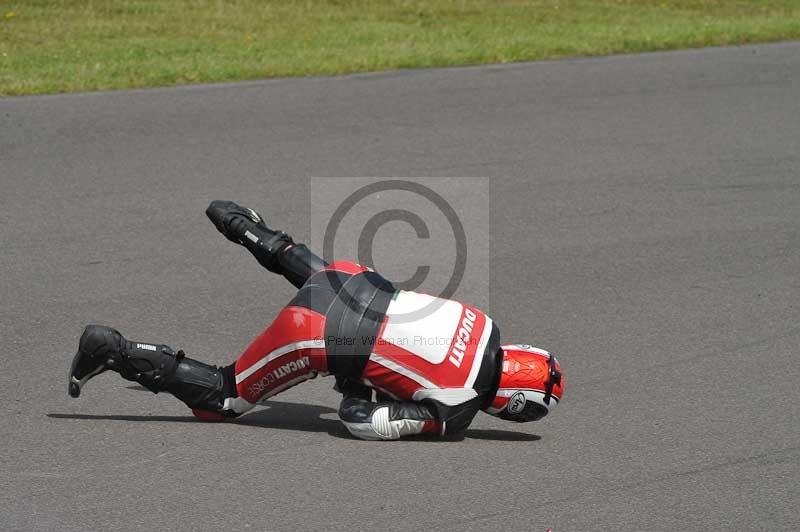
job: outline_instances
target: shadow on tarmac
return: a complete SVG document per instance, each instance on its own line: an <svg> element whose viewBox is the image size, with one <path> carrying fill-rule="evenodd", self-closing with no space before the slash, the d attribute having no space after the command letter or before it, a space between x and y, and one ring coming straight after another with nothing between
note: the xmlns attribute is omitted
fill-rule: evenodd
<svg viewBox="0 0 800 532"><path fill-rule="evenodd" d="M338 410L328 407L302 403L269 401L265 404L265 408L249 413L229 422L238 425L310 432L325 432L332 436L347 439L355 439L339 421L322 417L327 414L335 414ZM106 421L204 423L193 416L129 415L108 415L48 413L47 417L57 419L68 419ZM420 441L459 441L465 439L507 441L539 441L541 436L520 432L485 429L468 429L463 437L449 438L439 438L421 437L413 439Z"/></svg>

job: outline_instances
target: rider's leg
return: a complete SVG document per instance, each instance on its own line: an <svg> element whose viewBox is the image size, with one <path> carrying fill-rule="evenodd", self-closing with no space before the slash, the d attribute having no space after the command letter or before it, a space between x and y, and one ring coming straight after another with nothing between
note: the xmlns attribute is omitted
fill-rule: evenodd
<svg viewBox="0 0 800 532"><path fill-rule="evenodd" d="M88 380L109 369L121 374L123 378L140 384L155 393L167 391L189 406L197 416L203 419L220 419L237 416L252 406L240 400L236 392L233 365L219 368L185 357L182 351L176 352L167 345L127 341L118 331L108 327L89 324L81 337L78 351L73 361L69 378L69 394L76 398Z"/></svg>
<svg viewBox="0 0 800 532"><path fill-rule="evenodd" d="M239 402L259 403L282 391L314 377L328 373L327 357L324 339L324 317L311 310L290 305L282 310L275 319L248 347L234 364L235 384Z"/></svg>
<svg viewBox="0 0 800 532"><path fill-rule="evenodd" d="M222 234L231 241L240 244L250 251L262 266L275 273L283 275L295 286L300 288L310 276L325 267L327 263L312 252L303 244L296 244L286 232L271 230L256 211L229 201L212 201L205 213Z"/></svg>

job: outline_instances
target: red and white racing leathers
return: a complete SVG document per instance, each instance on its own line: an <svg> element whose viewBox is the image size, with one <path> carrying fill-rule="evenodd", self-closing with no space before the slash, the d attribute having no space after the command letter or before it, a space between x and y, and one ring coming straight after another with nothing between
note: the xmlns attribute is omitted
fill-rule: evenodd
<svg viewBox="0 0 800 532"><path fill-rule="evenodd" d="M351 432L364 439L391 439L419 433L458 434L465 430L478 410L487 407L497 388L502 362L498 329L490 318L478 309L462 303L398 289L378 274L353 262L337 262L311 275L293 299L262 334L258 336L235 363L235 379L238 398L226 399L226 408L240 413L299 382L330 373L337 377L337 389L345 395L339 416ZM372 390L378 391L379 403L371 403Z"/></svg>

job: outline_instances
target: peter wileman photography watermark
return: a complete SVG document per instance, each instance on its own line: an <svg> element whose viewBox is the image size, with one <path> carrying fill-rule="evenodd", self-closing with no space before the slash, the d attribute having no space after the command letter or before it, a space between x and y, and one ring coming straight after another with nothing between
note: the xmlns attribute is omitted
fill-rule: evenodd
<svg viewBox="0 0 800 532"><path fill-rule="evenodd" d="M323 258L330 263L341 260L355 261L378 272L400 290L417 292L435 297L406 298L413 302L402 309L403 316L392 315L394 321L418 322L431 316L449 300L461 301L489 313L490 190L488 178L437 178L387 177L377 178L327 177L311 179L311 248L322 252Z"/></svg>

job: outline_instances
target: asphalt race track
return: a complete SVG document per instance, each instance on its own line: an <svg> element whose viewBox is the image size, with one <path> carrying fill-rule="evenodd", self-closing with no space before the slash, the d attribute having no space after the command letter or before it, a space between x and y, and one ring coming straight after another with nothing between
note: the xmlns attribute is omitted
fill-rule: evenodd
<svg viewBox="0 0 800 532"><path fill-rule="evenodd" d="M0 529L9 531L508 530L800 530L800 363L800 42L773 45L521 64L0 100L0 336L3 346L0 361ZM237 356L292 294L292 289L217 234L202 212L210 199L231 198L263 210L272 225L286 229L302 240L309 237L310 176L466 176L490 178L491 298L485 302L508 340L530 342L558 354L567 374L567 398L543 422L514 426L481 413L461 442L412 441L374 443L352 440L336 418L337 395L326 378L298 386L234 424L196 422L185 407L166 394L155 396L109 373L93 380L76 401L67 397L66 374L82 328L88 321L115 325L131 339L168 343L196 357L222 365Z"/></svg>

